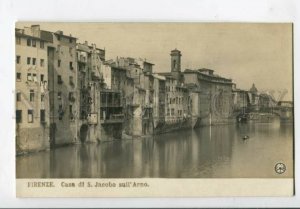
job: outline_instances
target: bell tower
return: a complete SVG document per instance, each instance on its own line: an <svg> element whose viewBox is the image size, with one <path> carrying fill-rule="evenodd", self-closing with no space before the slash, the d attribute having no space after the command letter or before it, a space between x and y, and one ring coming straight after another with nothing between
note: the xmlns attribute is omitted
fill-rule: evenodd
<svg viewBox="0 0 300 209"><path fill-rule="evenodd" d="M171 54L171 72L181 72L181 51L180 51L176 49L174 49L173 51L172 49L170 56Z"/></svg>

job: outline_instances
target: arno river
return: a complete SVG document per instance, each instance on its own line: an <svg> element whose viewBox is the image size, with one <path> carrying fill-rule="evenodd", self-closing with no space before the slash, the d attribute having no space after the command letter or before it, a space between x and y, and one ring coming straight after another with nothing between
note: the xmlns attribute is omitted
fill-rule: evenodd
<svg viewBox="0 0 300 209"><path fill-rule="evenodd" d="M133 140L123 140L93 144L74 145L18 157L16 161L17 178L132 178L145 177L178 178L230 178L247 177L251 178L288 177L293 177L293 127L291 122L283 124L278 121L273 123L251 123L205 127L192 130L185 130L159 135L153 137ZM274 165L280 162L285 163L286 171L281 174L275 173ZM246 135L250 136L246 141L242 138Z"/></svg>

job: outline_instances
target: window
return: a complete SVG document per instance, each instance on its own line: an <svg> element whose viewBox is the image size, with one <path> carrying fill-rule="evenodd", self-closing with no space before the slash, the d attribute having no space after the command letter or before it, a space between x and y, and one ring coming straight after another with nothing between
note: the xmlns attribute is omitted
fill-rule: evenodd
<svg viewBox="0 0 300 209"><path fill-rule="evenodd" d="M45 98L44 94L41 94L41 102L45 101L44 100L44 96Z"/></svg>
<svg viewBox="0 0 300 209"><path fill-rule="evenodd" d="M57 40L61 41L60 40L61 38L58 34L57 36Z"/></svg>
<svg viewBox="0 0 300 209"><path fill-rule="evenodd" d="M33 123L33 110L28 110L28 123Z"/></svg>
<svg viewBox="0 0 300 209"><path fill-rule="evenodd" d="M33 102L34 100L34 90L30 90L30 102Z"/></svg>
<svg viewBox="0 0 300 209"><path fill-rule="evenodd" d="M73 76L71 76L70 75L69 80L70 85L74 85L73 78Z"/></svg>
<svg viewBox="0 0 300 209"><path fill-rule="evenodd" d="M58 60L58 67L62 66L61 65L61 60Z"/></svg>
<svg viewBox="0 0 300 209"><path fill-rule="evenodd" d="M69 38L69 43L72 43L72 38Z"/></svg>
<svg viewBox="0 0 300 209"><path fill-rule="evenodd" d="M40 48L42 48L43 50L44 46L44 41L40 41Z"/></svg>
<svg viewBox="0 0 300 209"><path fill-rule="evenodd" d="M19 64L20 64L21 58L20 56L16 56L16 63Z"/></svg>
<svg viewBox="0 0 300 209"><path fill-rule="evenodd" d="M62 120L64 112L63 114L63 112L62 105L59 105L59 120Z"/></svg>
<svg viewBox="0 0 300 209"><path fill-rule="evenodd" d="M72 105L69 105L69 116L72 121L74 118L72 107Z"/></svg>
<svg viewBox="0 0 300 209"><path fill-rule="evenodd" d="M27 46L31 46L31 39L27 39Z"/></svg>
<svg viewBox="0 0 300 209"><path fill-rule="evenodd" d="M71 61L69 64L71 70L73 70L73 63Z"/></svg>
<svg viewBox="0 0 300 209"><path fill-rule="evenodd" d="M44 67L44 59L40 59L40 67Z"/></svg>
<svg viewBox="0 0 300 209"><path fill-rule="evenodd" d="M63 83L61 75L59 75L57 76L58 84L62 84Z"/></svg>
<svg viewBox="0 0 300 209"><path fill-rule="evenodd" d="M40 121L41 123L45 123L45 111L46 110L42 109L40 111Z"/></svg>
<svg viewBox="0 0 300 209"><path fill-rule="evenodd" d="M19 45L21 44L21 38L20 37L16 37L16 44Z"/></svg>
<svg viewBox="0 0 300 209"><path fill-rule="evenodd" d="M171 110L171 114L173 117L174 113L174 108L172 108Z"/></svg>
<svg viewBox="0 0 300 209"><path fill-rule="evenodd" d="M27 57L27 65L30 65L31 61L31 58L29 57Z"/></svg>
<svg viewBox="0 0 300 209"><path fill-rule="evenodd" d="M16 97L17 102L21 101L21 93L19 92L17 92Z"/></svg>
<svg viewBox="0 0 300 209"><path fill-rule="evenodd" d="M42 73L40 76L40 81L43 82L44 80L44 75Z"/></svg>
<svg viewBox="0 0 300 209"><path fill-rule="evenodd" d="M57 94L57 99L60 100L62 99L62 95L61 97L62 94L63 93L59 92Z"/></svg>
<svg viewBox="0 0 300 209"><path fill-rule="evenodd" d="M74 97L73 96L73 92L69 92L69 100L72 101Z"/></svg>
<svg viewBox="0 0 300 209"><path fill-rule="evenodd" d="M69 53L72 57L73 54L72 51L72 47L69 47Z"/></svg>
<svg viewBox="0 0 300 209"><path fill-rule="evenodd" d="M32 81L32 77L31 73L27 73L27 81Z"/></svg>
<svg viewBox="0 0 300 209"><path fill-rule="evenodd" d="M73 111L72 110L72 105L69 105L69 112L71 116L72 114Z"/></svg>
<svg viewBox="0 0 300 209"><path fill-rule="evenodd" d="M37 79L37 75L36 74L32 74L33 76L33 81L35 82L39 81Z"/></svg>
<svg viewBox="0 0 300 209"><path fill-rule="evenodd" d="M36 47L36 40L32 40L32 47Z"/></svg>
<svg viewBox="0 0 300 209"><path fill-rule="evenodd" d="M21 73L18 72L16 75L16 79L17 81L21 81Z"/></svg>
<svg viewBox="0 0 300 209"><path fill-rule="evenodd" d="M32 64L35 65L36 65L36 58L32 58Z"/></svg>
<svg viewBox="0 0 300 209"><path fill-rule="evenodd" d="M16 123L21 123L22 121L22 110L16 110Z"/></svg>

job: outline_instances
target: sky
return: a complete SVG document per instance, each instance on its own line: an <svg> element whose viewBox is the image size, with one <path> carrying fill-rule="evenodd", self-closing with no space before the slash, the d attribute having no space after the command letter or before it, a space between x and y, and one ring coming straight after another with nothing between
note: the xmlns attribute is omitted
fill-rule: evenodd
<svg viewBox="0 0 300 209"><path fill-rule="evenodd" d="M208 68L215 70L216 74L233 79L233 82L237 84L237 88L248 90L254 82L259 91L264 92L269 92L273 91L275 99L279 98L280 92L287 92L281 100L292 100L292 82L293 78L292 69L292 25L281 23L276 24L235 23L57 23L35 22L18 22L15 27L21 28L35 24L39 24L42 30L48 30L54 32L61 29L64 33L78 38L78 42L82 43L87 40L89 43L95 43L98 48L105 48L106 52L106 59L114 59L117 57L128 57L143 58L153 63L155 72L166 72L170 71L170 51L176 48L181 51L182 55L181 60L181 67L182 71L187 68L191 69Z"/></svg>

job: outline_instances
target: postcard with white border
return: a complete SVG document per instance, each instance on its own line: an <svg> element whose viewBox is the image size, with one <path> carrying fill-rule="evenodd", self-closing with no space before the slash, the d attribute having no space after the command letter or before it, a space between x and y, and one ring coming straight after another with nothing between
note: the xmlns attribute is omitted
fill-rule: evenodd
<svg viewBox="0 0 300 209"><path fill-rule="evenodd" d="M292 196L294 192L294 115L293 80L293 23L191 23L101 22L97 23L51 22L17 22L15 26L15 65L16 185L17 197L213 197L236 196Z"/></svg>

